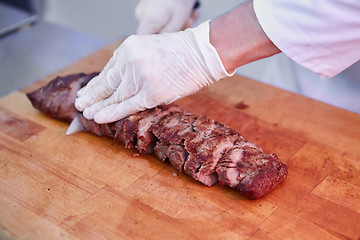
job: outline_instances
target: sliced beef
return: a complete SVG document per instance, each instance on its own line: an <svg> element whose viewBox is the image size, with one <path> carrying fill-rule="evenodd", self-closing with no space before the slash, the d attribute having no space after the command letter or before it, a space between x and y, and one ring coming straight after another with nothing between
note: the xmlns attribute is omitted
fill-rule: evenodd
<svg viewBox="0 0 360 240"><path fill-rule="evenodd" d="M180 112L176 112L167 115L157 123L153 125L150 129L154 134L160 141L169 143L170 144L179 144L183 142L185 138L192 138L194 130L192 124L199 116L194 114L185 114Z"/></svg>
<svg viewBox="0 0 360 240"><path fill-rule="evenodd" d="M115 136L116 131L114 129L115 124L111 123L106 123L108 124L100 124L100 128L103 135L111 138L114 138Z"/></svg>
<svg viewBox="0 0 360 240"><path fill-rule="evenodd" d="M154 148L154 153L157 158L163 162L169 161L170 151L170 145L165 143L165 142L158 141L156 144L156 146Z"/></svg>
<svg viewBox="0 0 360 240"><path fill-rule="evenodd" d="M159 122L162 118L168 114L182 111L177 106L173 105L168 105L166 106L159 106L155 108L146 110L135 114L125 118L115 123L115 140L119 141L129 148L136 148L142 153L152 153L154 149L157 139L154 135L150 130L152 125Z"/></svg>
<svg viewBox="0 0 360 240"><path fill-rule="evenodd" d="M137 136L138 124L138 117L134 115L129 116L129 117L122 119L115 123L114 129L115 131L115 135L114 139L119 142L125 145L125 147L130 148L135 148L137 139L136 136Z"/></svg>
<svg viewBox="0 0 360 240"><path fill-rule="evenodd" d="M241 144L237 144L226 152L220 160L216 168L220 183L224 184L232 188L236 188L245 196L251 199L259 198L271 191L287 176L287 168L278 158L275 154L265 154L261 149L261 148L251 143L242 142Z"/></svg>
<svg viewBox="0 0 360 240"><path fill-rule="evenodd" d="M217 174L215 170L217 163L222 155L226 150L234 145L240 136L237 132L204 116L189 114L176 113L164 117L158 124L154 124L153 131L155 135L161 141L156 149L157 155L166 157L178 170L183 171L197 180L208 186L216 184L218 180ZM180 153L180 156L186 156L186 158L173 154L171 155L166 147L171 148L176 147L187 152L187 154Z"/></svg>
<svg viewBox="0 0 360 240"><path fill-rule="evenodd" d="M78 115L78 118L80 122L84 127L86 131L94 134L98 136L102 136L104 135L100 126L100 125L95 122L96 121L86 119L80 112Z"/></svg>
<svg viewBox="0 0 360 240"><path fill-rule="evenodd" d="M97 124L94 120L89 120L84 117L80 112L78 115L79 120L84 127L86 131L94 134L100 136L106 136L112 138L115 136L114 123L101 124Z"/></svg>
<svg viewBox="0 0 360 240"><path fill-rule="evenodd" d="M162 161L170 161L170 163L180 172L184 171L183 170L183 166L189 155L187 151L185 150L183 146L175 144L167 144L163 142L157 142L156 147L155 145L154 151L155 155Z"/></svg>
<svg viewBox="0 0 360 240"><path fill-rule="evenodd" d="M154 134L150 130L151 126L158 123L163 117L171 113L182 112L177 106L173 105L167 105L165 106L159 106L150 110L146 110L150 113L143 115L140 119L139 117L138 121L137 140L136 147L141 153L152 153L154 149L157 139Z"/></svg>
<svg viewBox="0 0 360 240"><path fill-rule="evenodd" d="M252 199L261 197L277 186L287 176L287 167L279 160L275 154L266 154L259 146L246 140L236 131L220 123L200 115L185 113L175 105L161 106L140 112L113 123L99 125L92 120L87 120L74 107L76 92L99 73L85 74L81 73L62 77L58 77L45 86L27 95L35 108L55 118L69 122L78 114L79 120L87 131L97 135L110 137L130 148L136 148L142 153L154 153L162 161L169 161L179 172L184 172L205 185L212 186L218 182L240 191L247 197Z"/></svg>
<svg viewBox="0 0 360 240"><path fill-rule="evenodd" d="M123 119L122 119L115 123L115 127L114 128L115 132L115 136L114 139L119 142L124 144L126 148L135 148L137 144L138 138L137 140L137 135L139 131L139 123L142 119L148 117L146 116L152 115L155 110L153 109L149 109L151 110L146 110L133 115L131 115ZM151 139L148 141L155 141L155 139Z"/></svg>
<svg viewBox="0 0 360 240"><path fill-rule="evenodd" d="M202 116L192 123L195 134L195 137L186 139L184 143L185 145L185 149L189 152L191 156L185 164L184 167L185 172L192 176L195 179L206 179L207 186L209 182L208 179L215 179L213 177L216 173L216 166L220 158L227 149L233 147L235 143L239 141L240 137L240 134L224 125L214 121L204 116ZM215 182L210 183L214 185L217 181Z"/></svg>
<svg viewBox="0 0 360 240"><path fill-rule="evenodd" d="M233 138L223 135L216 136L206 137L201 140L194 143L189 144L185 141L185 149L189 152L190 156L184 165L184 171L195 179L201 181L207 186L211 186L217 183L217 176L215 181L211 181L216 178L212 175L216 175L215 169L218 162L223 153L229 148L233 146L237 138ZM191 147L188 146L191 145Z"/></svg>

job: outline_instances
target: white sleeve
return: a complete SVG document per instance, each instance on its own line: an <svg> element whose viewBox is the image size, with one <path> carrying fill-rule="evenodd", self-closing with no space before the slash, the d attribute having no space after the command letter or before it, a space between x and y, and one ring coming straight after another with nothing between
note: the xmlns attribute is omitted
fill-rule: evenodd
<svg viewBox="0 0 360 240"><path fill-rule="evenodd" d="M296 62L305 67L313 71L329 77L336 75L360 59L360 0L253 0L254 9L259 22L265 32L270 39L279 49Z"/></svg>

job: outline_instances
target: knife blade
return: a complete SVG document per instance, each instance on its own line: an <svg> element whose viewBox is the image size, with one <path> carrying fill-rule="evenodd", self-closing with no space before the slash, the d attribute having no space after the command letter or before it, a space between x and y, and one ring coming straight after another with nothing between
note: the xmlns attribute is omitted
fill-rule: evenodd
<svg viewBox="0 0 360 240"><path fill-rule="evenodd" d="M77 115L72 121L66 132L66 135L70 135L78 132L85 131L85 128L79 120L79 115Z"/></svg>

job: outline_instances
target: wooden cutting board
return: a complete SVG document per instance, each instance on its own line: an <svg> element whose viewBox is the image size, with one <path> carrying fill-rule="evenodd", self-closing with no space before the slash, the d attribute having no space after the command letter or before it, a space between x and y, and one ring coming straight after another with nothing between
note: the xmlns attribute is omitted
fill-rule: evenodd
<svg viewBox="0 0 360 240"><path fill-rule="evenodd" d="M158 161L154 155L137 155L137 151L127 149L109 139L85 133L80 133L69 136L64 135L68 125L48 117L32 108L24 93L38 88L58 75L101 70L119 41L59 71L22 90L0 99L0 239L360 239L360 115L343 110L239 76L224 79L194 95L177 102L181 107L190 112L204 114L237 130L250 140L260 145L268 153L276 153L289 168L288 178L273 191L262 199L250 201L234 190L222 186L206 187L184 174L178 172L168 164ZM243 107L235 108L238 103Z"/></svg>

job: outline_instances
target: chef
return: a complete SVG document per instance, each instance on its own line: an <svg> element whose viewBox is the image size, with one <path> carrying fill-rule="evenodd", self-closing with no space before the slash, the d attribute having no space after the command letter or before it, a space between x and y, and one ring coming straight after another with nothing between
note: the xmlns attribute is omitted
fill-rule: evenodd
<svg viewBox="0 0 360 240"><path fill-rule="evenodd" d="M360 60L360 3L356 0L293 0L248 0L226 13L210 21L206 21L194 28L189 28L184 31L174 32L192 24L197 15L196 0L140 0L135 13L139 20L138 34L128 37L115 52L100 74L91 80L87 86L78 91L75 106L87 119L93 119L99 123L113 122L139 111L162 104L167 104L194 93L220 79L233 75L238 67L282 52L293 61L328 80ZM352 96L359 107L360 83L355 83ZM319 86L313 82L307 82L304 86L311 90Z"/></svg>

